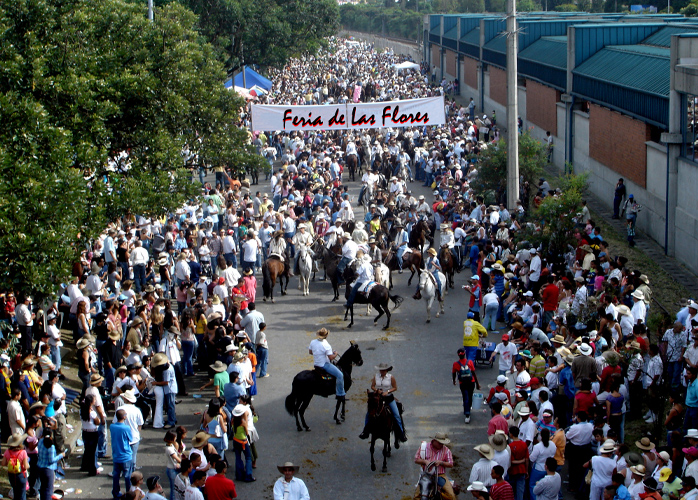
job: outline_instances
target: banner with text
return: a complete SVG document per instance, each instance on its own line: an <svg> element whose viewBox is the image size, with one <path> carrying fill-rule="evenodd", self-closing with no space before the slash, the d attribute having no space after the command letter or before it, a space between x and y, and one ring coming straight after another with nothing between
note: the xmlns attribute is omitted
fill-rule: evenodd
<svg viewBox="0 0 698 500"><path fill-rule="evenodd" d="M333 130L434 125L441 125L445 123L444 97L440 97L369 103L351 103L332 105L291 106L267 105L252 105L252 124L253 130L265 131L318 130Z"/></svg>

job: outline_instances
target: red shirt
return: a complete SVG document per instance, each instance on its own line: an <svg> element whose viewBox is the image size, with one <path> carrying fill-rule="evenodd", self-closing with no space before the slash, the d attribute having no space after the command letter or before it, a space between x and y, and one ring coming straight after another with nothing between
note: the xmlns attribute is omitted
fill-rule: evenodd
<svg viewBox="0 0 698 500"><path fill-rule="evenodd" d="M460 371L461 366L466 366L466 364L461 362L460 358L459 360L453 363L452 370L452 374L456 374L456 380L458 380L458 374ZM467 361L467 365L470 369L473 376L475 372L475 368L473 362L470 360L465 359L461 361ZM474 383L474 375L472 380ZM463 383L465 382L461 382L459 383Z"/></svg>
<svg viewBox="0 0 698 500"><path fill-rule="evenodd" d="M502 483L496 483L491 486L490 493L490 497L494 500L515 500L513 490L510 484L505 481L500 482Z"/></svg>
<svg viewBox="0 0 698 500"><path fill-rule="evenodd" d="M511 399L510 392L506 389L501 386L498 385L492 388L491 388L488 396L485 401L488 403L492 401L495 395L496 394L502 392L506 395L508 400L511 401Z"/></svg>
<svg viewBox="0 0 698 500"><path fill-rule="evenodd" d="M559 289L554 283L549 283L543 290L541 294L543 301L543 311L555 311L558 305Z"/></svg>
<svg viewBox="0 0 698 500"><path fill-rule="evenodd" d="M520 474L525 474L527 471L527 467L525 462L518 464L513 464L513 461L528 458L529 454L528 446L521 440L510 442L509 447L511 451L511 458L512 464L509 470L509 475Z"/></svg>
<svg viewBox="0 0 698 500"><path fill-rule="evenodd" d="M508 434L509 430L509 426L507 421L502 415L496 415L490 419L488 426L488 430L487 432L488 436L494 435L497 430L501 430Z"/></svg>
<svg viewBox="0 0 698 500"><path fill-rule="evenodd" d="M235 486L233 481L220 474L216 474L216 475L208 477L205 484L205 488L208 500L229 500L237 497Z"/></svg>

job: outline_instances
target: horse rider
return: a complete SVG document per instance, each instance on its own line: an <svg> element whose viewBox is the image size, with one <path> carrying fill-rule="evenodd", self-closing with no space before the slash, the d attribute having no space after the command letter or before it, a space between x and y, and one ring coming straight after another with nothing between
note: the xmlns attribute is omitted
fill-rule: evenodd
<svg viewBox="0 0 698 500"><path fill-rule="evenodd" d="M431 213L431 208L429 204L425 201L425 197L421 194L418 199L417 214L421 217L428 217Z"/></svg>
<svg viewBox="0 0 698 500"><path fill-rule="evenodd" d="M352 238L359 246L364 252L368 252L368 234L365 229L365 224L358 220L355 224L355 228L352 234Z"/></svg>
<svg viewBox="0 0 698 500"><path fill-rule="evenodd" d="M417 204L411 204L405 218L407 230L410 233L415 223L416 224L419 220L419 216L417 212Z"/></svg>
<svg viewBox="0 0 698 500"><path fill-rule="evenodd" d="M357 244L353 241L350 233L344 232L341 237L342 247L342 256L337 266L337 276L339 284L344 283L343 273L347 265L355 259L359 249Z"/></svg>
<svg viewBox="0 0 698 500"><path fill-rule="evenodd" d="M345 305L346 309L352 307L357 293L360 287L374 280L374 270L371 261L371 256L364 254L360 258L360 265L357 271L358 275L355 281L352 285L352 289ZM357 254L357 259L359 259L358 252Z"/></svg>
<svg viewBox="0 0 698 500"><path fill-rule="evenodd" d="M272 238L269 244L269 258L275 258L284 263L285 258L284 258L286 250L286 241L283 237L283 230L278 230L273 233Z"/></svg>
<svg viewBox="0 0 698 500"><path fill-rule="evenodd" d="M440 227L440 248L448 247L453 255L453 250L455 242L455 238L451 226L450 222L443 222Z"/></svg>
<svg viewBox="0 0 698 500"><path fill-rule="evenodd" d="M451 484L445 473L445 469L453 467L453 459L451 451L447 446L451 443L446 434L441 432L437 432L430 442L423 441L415 456L415 463L421 466L424 471L428 465L433 462L438 476L437 483L438 487L441 488L441 498L444 500L457 500ZM416 500L422 498L418 487L413 498Z"/></svg>
<svg viewBox="0 0 698 500"><path fill-rule="evenodd" d="M316 334L317 338L312 341L309 346L309 354L313 355L315 367L323 369L327 374L336 377L336 387L335 391L337 400L341 400L345 398L344 376L341 370L330 362L338 357L338 353L332 349L327 340L329 332L326 328L321 328Z"/></svg>
<svg viewBox="0 0 698 500"><path fill-rule="evenodd" d="M337 220L346 221L350 221L354 220L354 213L349 200L349 194L344 192L343 196L343 200L340 206L340 209L337 216Z"/></svg>
<svg viewBox="0 0 698 500"><path fill-rule="evenodd" d="M398 248L397 253L397 257L399 270L398 272L402 275L403 263L403 257L405 253L408 249L409 235L400 222L395 222L394 227L398 230L395 237L395 243Z"/></svg>
<svg viewBox="0 0 698 500"><path fill-rule="evenodd" d="M377 372L372 380L371 387L371 391L379 394L388 405L391 413L397 424L397 428L395 432L396 439L401 442L406 442L407 438L395 398L392 394L397 391L397 383L395 377L389 373L394 367L386 363L382 363L374 367ZM362 432L359 436L360 440L368 438L370 434L368 428L368 412L366 416L364 428Z"/></svg>
<svg viewBox="0 0 698 500"><path fill-rule="evenodd" d="M380 249L377 245L375 236L371 236L368 241L369 245L369 249L368 254L370 256L372 264L376 267L380 266L382 262L382 254Z"/></svg>
<svg viewBox="0 0 698 500"><path fill-rule="evenodd" d="M442 284L439 276L439 272L443 272L438 258L436 250L434 248L430 248L426 253L430 256L426 258L425 266L425 270L433 276L437 286L436 288L437 300L441 302ZM416 295L419 296L419 285L417 285L417 291Z"/></svg>
<svg viewBox="0 0 698 500"><path fill-rule="evenodd" d="M301 247L305 247L311 256L311 259L314 255L310 247L313 240L312 236L307 231L307 227L305 223L305 217L301 217L295 234L292 239L293 243L298 250L295 257L294 264L294 273L298 275L298 263Z"/></svg>
<svg viewBox="0 0 698 500"><path fill-rule="evenodd" d="M379 179L378 172L374 169L375 170L367 171L362 177L362 187L360 192L358 201L359 205L363 205L363 198L367 191L370 193L374 191L375 186ZM372 200L368 200L369 204Z"/></svg>

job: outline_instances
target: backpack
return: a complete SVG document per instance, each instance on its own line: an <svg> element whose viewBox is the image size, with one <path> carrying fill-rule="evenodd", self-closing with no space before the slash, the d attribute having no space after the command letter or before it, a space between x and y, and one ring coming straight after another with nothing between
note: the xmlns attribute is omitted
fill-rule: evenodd
<svg viewBox="0 0 698 500"><path fill-rule="evenodd" d="M8 474L22 474L22 465L19 459L19 453L15 456L10 458L8 462Z"/></svg>
<svg viewBox="0 0 698 500"><path fill-rule="evenodd" d="M471 369L467 360L464 366L461 362L461 365L459 369L458 376L459 382L472 382L473 378Z"/></svg>

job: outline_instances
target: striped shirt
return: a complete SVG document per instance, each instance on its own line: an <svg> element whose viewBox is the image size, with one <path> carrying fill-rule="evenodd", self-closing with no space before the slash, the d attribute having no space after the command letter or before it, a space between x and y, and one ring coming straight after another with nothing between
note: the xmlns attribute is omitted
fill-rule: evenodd
<svg viewBox="0 0 698 500"><path fill-rule="evenodd" d="M417 451L415 455L415 460L425 460L428 462L438 461L439 462L444 462L453 465L452 453L448 447L444 445L440 450L435 450L432 446L431 442L427 442L426 446L422 445ZM437 467L437 474L441 475L445 473L445 468L441 465Z"/></svg>
<svg viewBox="0 0 698 500"><path fill-rule="evenodd" d="M56 470L57 468L57 462L63 458L63 454L56 454L56 450L54 445L53 445L46 449L43 438L37 447L38 451L38 467L40 468Z"/></svg>

